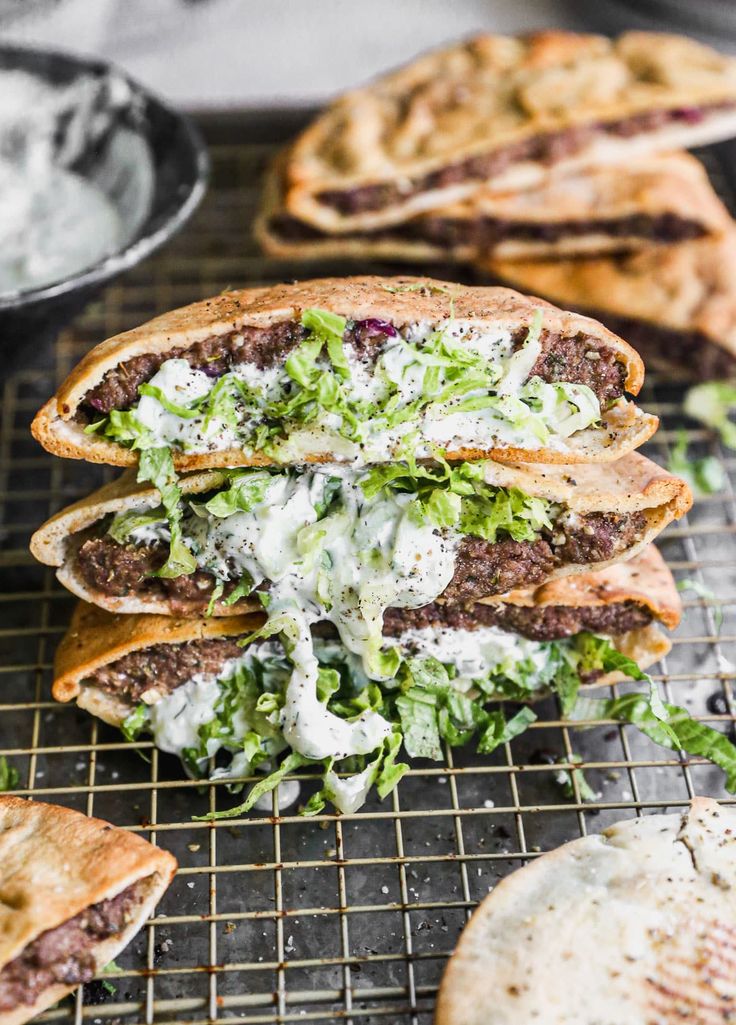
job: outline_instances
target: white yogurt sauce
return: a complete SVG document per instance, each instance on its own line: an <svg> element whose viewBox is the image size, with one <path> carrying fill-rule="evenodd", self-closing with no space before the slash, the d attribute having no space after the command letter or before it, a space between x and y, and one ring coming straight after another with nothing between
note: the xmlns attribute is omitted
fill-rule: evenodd
<svg viewBox="0 0 736 1025"><path fill-rule="evenodd" d="M453 678L453 686L462 691L469 689L473 681L486 677L490 672L502 670L503 666L517 664L529 659L537 670L543 670L548 660L548 644L528 639L492 626L484 626L473 629L435 628L430 627L408 630L401 634L398 645L405 654L417 653L417 657L433 657L443 664L455 667L457 675Z"/></svg>
<svg viewBox="0 0 736 1025"><path fill-rule="evenodd" d="M518 446L536 449L548 444L563 452L567 447L565 439L576 430L583 429L601 413L597 403L578 416L577 408L561 400L554 386L538 380L531 400L538 406L534 417L529 406L521 401L520 391L542 347L534 338L513 353L511 330L501 327L491 328L463 320L432 325L424 322L408 328L407 339L421 347L418 354L402 337L390 338L374 366L358 358L352 346L344 346L351 377L346 386L354 401L367 403L375 412L362 419L362 433L355 441L339 435L340 415L325 412L309 426L295 428L275 449L276 458L287 463L317 452L329 452L333 460L362 464L393 458L407 434L418 430L425 443L418 454L430 455L430 446L487 448L493 443L503 447ZM456 412L457 399L424 408L422 412L391 428L381 424L381 411L394 385L401 391L400 409L424 394L427 364L422 358L421 341L441 331L454 346L482 355L488 366L497 368L496 390L502 401L500 408ZM164 410L155 397L143 396L136 416L151 433L154 445L172 445L189 452L208 452L243 446L243 428L229 426L215 416L206 426L204 416L181 418ZM169 401L183 406L209 393L214 383L204 372L190 369L185 360L167 360L150 381ZM245 363L231 373L250 389L257 411L263 408L289 380L283 367L261 369ZM254 413L239 400L242 423L252 422ZM486 388L466 393L464 399L488 395ZM542 436L546 427L551 437Z"/></svg>
<svg viewBox="0 0 736 1025"><path fill-rule="evenodd" d="M65 88L53 87L22 70L0 72L0 293L47 285L93 265L120 247L124 240L124 226L113 204L95 183L68 169L79 145L80 125L75 133L75 119L100 117L100 111L91 112L96 87L92 79L82 79ZM60 150L56 138L61 117L73 117L67 132L70 137Z"/></svg>
<svg viewBox="0 0 736 1025"><path fill-rule="evenodd" d="M380 650L383 613L387 607L418 607L436 599L453 577L458 536L441 537L430 525L415 523L411 516L412 495L381 494L367 501L354 473L332 465L298 474L274 475L263 502L250 511L219 518L209 515L188 517L184 524L185 536L200 566L215 573L219 579L240 579L246 572L255 585L270 581L268 614L272 626L283 630L293 648L289 655L294 666L282 715L283 736L293 749L312 759L370 753L390 731L389 723L372 711L350 724L329 712L317 697L317 665L309 625L318 620L331 620L348 650L361 656L368 677L382 678L374 660ZM329 478L339 476L342 483L342 502L335 511L319 520L315 507ZM150 539L151 527L139 528ZM130 538L142 540L136 530ZM166 527L158 528L164 538Z"/></svg>

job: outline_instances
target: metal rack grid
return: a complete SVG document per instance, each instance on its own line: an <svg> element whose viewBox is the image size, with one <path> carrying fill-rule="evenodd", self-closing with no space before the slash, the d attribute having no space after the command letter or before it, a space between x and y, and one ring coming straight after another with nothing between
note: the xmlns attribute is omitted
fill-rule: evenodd
<svg viewBox="0 0 736 1025"><path fill-rule="evenodd" d="M445 764L418 761L385 803L374 798L354 817L325 814L305 820L273 798L272 811L214 824L191 822L191 816L234 803L223 787L185 780L176 759L157 753L147 741L127 745L116 732L71 706L58 706L50 698L52 652L70 617L73 601L27 552L28 535L46 516L100 484L106 470L48 457L30 438L27 427L36 408L91 344L163 310L235 285L308 276L308 270L264 261L248 237L262 168L274 141L249 142L247 127L206 125L212 142L214 177L209 196L191 225L162 253L112 287L31 368L15 370L5 379L0 436L0 472L2 589L0 595L0 751L21 774L17 793L74 807L139 832L175 853L182 867L154 918L118 960L122 972L101 1004L85 1003L81 992L44 1015L47 1021L140 1022L346 1022L358 1025L429 1025L442 968L474 906L502 876L544 851L623 817L682 808L695 792L725 798L721 772L695 758L685 759L655 746L633 728L602 721L583 731L569 728L551 699L538 707L540 718L528 732L488 757L448 749ZM687 432L693 452L718 454L731 476L724 492L698 500L688 517L667 531L660 545L678 579L690 579L717 596L711 599L685 593L685 621L674 636L674 648L656 676L667 697L720 729L733 729L736 625L736 457L689 423ZM664 421L647 454L665 463L679 425L683 382L650 373L643 403ZM573 770L580 755L587 780L600 795L595 804L581 801L579 774L571 770L572 795L567 796L557 780L560 769ZM712 150L707 157L716 177L727 164ZM344 262L326 272L349 273Z"/></svg>

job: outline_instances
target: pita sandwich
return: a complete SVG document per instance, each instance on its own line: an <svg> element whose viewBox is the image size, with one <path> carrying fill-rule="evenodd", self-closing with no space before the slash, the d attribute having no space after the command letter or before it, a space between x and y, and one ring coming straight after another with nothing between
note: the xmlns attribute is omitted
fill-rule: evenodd
<svg viewBox="0 0 736 1025"><path fill-rule="evenodd" d="M730 222L729 214L714 191L702 164L687 153L644 156L620 167L608 165L586 168L567 176L554 178L533 189L506 194L483 188L463 200L418 215L398 224L352 234L331 234L300 220L285 209L283 202L283 177L286 154L282 154L266 177L261 211L255 225L255 234L266 254L283 260L365 259L413 262L466 261L485 256L508 261L564 258L636 251L643 248L723 235Z"/></svg>
<svg viewBox="0 0 736 1025"><path fill-rule="evenodd" d="M682 36L630 31L613 41L599 36L551 30L520 37L484 35L423 55L412 63L336 100L300 135L291 149L286 170L285 205L290 214L329 233L373 230L464 199L483 186L505 194L536 187L553 175L595 165L625 162L644 154L686 148L730 137L736 126L736 61Z"/></svg>
<svg viewBox="0 0 736 1025"><path fill-rule="evenodd" d="M173 878L177 865L173 856L130 832L63 807L0 794L0 938L0 1022L4 1025L21 1025L72 992L81 983L90 981L123 949L144 924Z"/></svg>
<svg viewBox="0 0 736 1025"><path fill-rule="evenodd" d="M619 822L600 833L569 842L509 875L486 897L467 925L445 971L439 993L435 1025L513 1025L535 1021L551 1025L597 1025L602 1022L642 1025L688 1020L703 1025L726 1025L736 1015L736 982L733 971L736 906L736 811L707 798L695 797L685 813L646 816Z"/></svg>
<svg viewBox="0 0 736 1025"><path fill-rule="evenodd" d="M506 289L474 288L422 278L357 277L320 280L233 292L174 311L98 345L79 364L35 418L31 431L46 449L56 455L118 465L134 465L141 450L168 449L178 471L210 467L321 462L382 462L395 457L408 442L418 457L441 447L451 459L499 458L518 462L601 462L615 459L643 443L656 430L657 418L639 410L626 395L637 395L643 380L643 363L629 344L594 323Z"/></svg>
<svg viewBox="0 0 736 1025"><path fill-rule="evenodd" d="M719 238L709 238L660 249L649 249L626 256L555 262L482 260L479 265L495 279L544 295L566 307L590 312L631 341L649 364L663 368L677 367L700 379L721 379L736 374L736 229L731 221L727 232Z"/></svg>
<svg viewBox="0 0 736 1025"><path fill-rule="evenodd" d="M594 574L585 574L509 595L502 602L449 606L435 603L420 609L391 609L384 617L384 638L410 656L433 656L455 668L455 682L490 674L499 655L506 661L514 650L519 663L542 651L547 642L557 642L575 651L576 636L584 631L610 637L614 647L644 669L668 653L671 644L658 625L674 628L680 620L681 604L674 582L657 549L652 545L627 562ZM223 618L180 619L156 615L114 615L81 601L56 653L53 697L60 702L72 701L113 726L121 726L140 702L150 709L181 688L191 688L195 676L203 685L203 674L218 680L246 650L257 652L265 646L255 641L247 648L240 645L264 624L263 613ZM591 671L583 675L583 684L600 686L623 678L620 674ZM528 700L535 700L550 692L553 682L545 678L530 683ZM499 650L499 635L507 635Z"/></svg>
<svg viewBox="0 0 736 1025"><path fill-rule="evenodd" d="M356 614L343 595L374 581L373 573L389 574L374 582L393 604L416 608L436 600L462 604L581 572L596 571L640 553L668 524L686 512L693 500L686 483L635 452L611 465L568 467L513 466L499 463L463 464L451 480L443 470L439 480L429 481L420 467L417 479L405 464L337 473L335 466L296 470L205 471L182 477L176 547L158 491L127 474L50 518L33 536L30 549L40 562L56 567L59 581L79 598L115 612L187 616L204 614L231 615L259 608L258 594L265 588L270 595L299 593L308 605L340 607L347 618ZM451 482L465 494L447 498ZM331 572L320 578L321 566L331 566ZM188 561L185 573L176 569Z"/></svg>

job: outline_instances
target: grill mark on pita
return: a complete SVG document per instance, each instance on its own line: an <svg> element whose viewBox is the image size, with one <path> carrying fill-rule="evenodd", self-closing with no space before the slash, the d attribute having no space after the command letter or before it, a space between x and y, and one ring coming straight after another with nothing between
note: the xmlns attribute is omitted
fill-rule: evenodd
<svg viewBox="0 0 736 1025"><path fill-rule="evenodd" d="M698 1025L720 1025L736 1021L736 929L720 920L702 920L697 920L683 933L679 933L675 941L677 949L672 949L673 935L651 929L650 935L657 946L661 948L655 971L645 979L645 985L648 992L647 1008L657 1016L651 1019L652 1025L675 1025L689 1020Z"/></svg>

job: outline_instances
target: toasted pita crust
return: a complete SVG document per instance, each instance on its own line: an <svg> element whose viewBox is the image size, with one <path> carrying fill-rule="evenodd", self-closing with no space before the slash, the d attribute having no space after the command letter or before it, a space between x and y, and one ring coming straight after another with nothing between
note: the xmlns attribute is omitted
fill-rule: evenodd
<svg viewBox="0 0 736 1025"><path fill-rule="evenodd" d="M118 894L137 881L148 880L144 898L134 918L121 934L102 941L93 948L98 972L122 950L147 919L172 879L177 867L175 858L137 835L67 808L0 794L0 966L5 966L42 933L66 922L88 907ZM73 985L56 984L43 991L32 1006L21 1005L13 1011L0 1013L1 1025L21 1025L77 988Z"/></svg>
<svg viewBox="0 0 736 1025"><path fill-rule="evenodd" d="M529 590L516 590L503 596L504 603L528 607L568 606L573 608L603 606L629 601L633 601L648 608L655 617L672 630L679 624L682 613L682 602L671 573L657 547L651 544L637 555L621 563L617 563L598 573L584 573L551 581ZM494 604L494 599L481 599L486 604Z"/></svg>
<svg viewBox="0 0 736 1025"><path fill-rule="evenodd" d="M336 100L296 139L288 164L287 208L302 219L329 232L351 232L401 222L414 215L472 195L484 183L481 177L470 181L435 174L510 148L514 157L486 170L485 185L503 193L533 188L554 174L583 167L627 160L642 153L679 149L731 136L736 125L736 113L730 106L736 98L736 62L682 36L629 32L612 42L601 37L551 30L520 37L485 35L419 57L407 66ZM671 122L628 136L603 131L601 127L636 116L722 104L730 105L697 123ZM363 186L398 186L397 193L377 209L341 213L324 194L344 193ZM575 131L579 145L572 153L543 143L564 131ZM526 157L518 149L526 144L533 149Z"/></svg>
<svg viewBox="0 0 736 1025"><path fill-rule="evenodd" d="M563 845L509 875L486 897L465 929L444 974L437 1003L435 1025L518 1025L535 1020L550 1025L587 1025L601 1021L641 1025L689 1020L702 1025L727 1025L736 1011L736 982L730 967L736 954L733 925L736 913L736 812L709 799L696 797L685 814L650 815L617 823L604 831Z"/></svg>
<svg viewBox="0 0 736 1025"><path fill-rule="evenodd" d="M604 511L627 512L644 511L648 520L643 538L622 557L633 557L655 538L667 524L683 515L692 505L692 496L686 483L637 453L631 453L615 464L606 466L586 465L574 467L574 477L568 468L515 466L491 462L486 469L486 480L499 486L519 488L526 493L564 504L577 513ZM170 611L167 601L137 596L111 597L89 590L77 570L73 537L109 514L136 507L152 507L158 504L158 492L148 485L136 484L133 473L129 472L52 517L33 535L30 545L32 553L40 562L57 567L57 578L69 590L83 600L113 612L167 615ZM184 494L202 493L219 485L224 477L216 471L204 471L183 477L180 483ZM259 609L256 602L246 599L229 607L215 603L214 616L234 615ZM591 566L566 566L555 570L550 578L601 570L622 559L618 558ZM191 615L199 615L199 609L191 609Z"/></svg>
<svg viewBox="0 0 736 1025"><path fill-rule="evenodd" d="M279 218L283 216L283 173L288 154L281 153L266 176L261 207L253 232L267 255L286 260L365 259L431 262L450 259L463 263L478 257L517 261L628 252L658 245L642 229L627 236L606 231L607 222L635 216L643 222L668 214L700 226L703 235L720 236L730 224L730 215L712 188L702 163L686 153L645 156L622 167L605 166L588 168L570 176L554 178L535 189L505 195L483 188L465 200L415 217L410 222L359 235L322 233L307 224L305 238L291 238L279 228ZM577 228L556 240L508 238L483 246L474 241L473 224L486 218L521 226L592 223L584 233ZM430 231L436 219L450 219L458 225L454 244L442 245Z"/></svg>
<svg viewBox="0 0 736 1025"><path fill-rule="evenodd" d="M545 328L568 336L584 332L586 348L610 347L618 353L627 371L625 386L629 394L639 394L645 372L640 357L626 342L588 318L565 313L544 302L529 298L507 289L471 287L409 276L398 278L363 277L323 279L296 284L231 292L173 311L135 329L113 337L91 350L36 416L31 427L35 438L52 454L123 466L136 464L137 454L97 435L87 435L73 417L87 392L101 381L106 371L138 355L188 347L216 335L225 335L244 326L266 326L299 317L304 308L319 307L358 320L373 318L387 319L400 326L422 320L439 321L452 317L501 323L512 328L528 327L537 309L542 308ZM604 415L602 428L583 431L569 441L570 450L503 448L452 450L452 459L499 458L511 461L549 462L610 461L641 445L657 429L658 418L642 412L630 401ZM179 471L228 466L265 465L272 461L260 453L250 455L236 449L196 455L173 453L174 464ZM306 454L299 462L334 462L335 453L316 451ZM405 291L425 285L426 291Z"/></svg>
<svg viewBox="0 0 736 1025"><path fill-rule="evenodd" d="M710 238L655 250L650 249L625 257L556 262L515 262L481 259L478 265L486 273L521 288L530 288L563 304L576 308L596 309L601 317L611 315L688 334L696 334L736 358L736 229L731 221L726 233L715 239ZM666 344L659 359L667 361Z"/></svg>
<svg viewBox="0 0 736 1025"><path fill-rule="evenodd" d="M184 643L195 640L247 635L263 624L265 616L256 614L215 618L179 619L167 616L143 615L115 615L81 601L75 608L71 623L56 652L54 667L53 697L63 703L78 697L82 680L101 667L117 660L132 652L156 645Z"/></svg>

